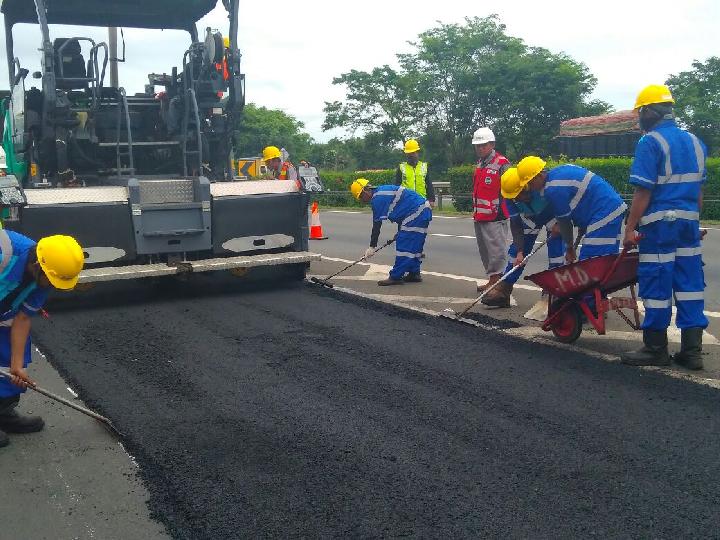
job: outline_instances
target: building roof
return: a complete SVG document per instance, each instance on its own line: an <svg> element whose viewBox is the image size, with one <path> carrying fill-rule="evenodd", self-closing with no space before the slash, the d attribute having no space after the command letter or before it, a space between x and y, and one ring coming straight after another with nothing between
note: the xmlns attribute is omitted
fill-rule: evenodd
<svg viewBox="0 0 720 540"><path fill-rule="evenodd" d="M639 133L638 121L636 112L631 110L626 110L604 115L588 117L583 117L567 120L561 123L559 137L578 137L599 135L629 133Z"/></svg>

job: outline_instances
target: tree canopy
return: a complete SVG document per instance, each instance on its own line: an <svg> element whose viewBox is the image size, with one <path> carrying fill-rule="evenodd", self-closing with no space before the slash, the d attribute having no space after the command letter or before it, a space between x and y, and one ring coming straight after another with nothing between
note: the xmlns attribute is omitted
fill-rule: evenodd
<svg viewBox="0 0 720 540"><path fill-rule="evenodd" d="M713 154L717 154L720 150L720 57L710 57L704 62L695 61L692 65L692 70L682 72L676 75L671 75L666 83L671 89L676 102L675 111L678 118L687 128L698 136L706 143Z"/></svg>
<svg viewBox="0 0 720 540"><path fill-rule="evenodd" d="M506 35L506 28L496 15L483 18L466 18L464 24L441 24L420 34L410 53L397 55L399 69L384 66L368 72L353 70L334 79L333 84L345 85L347 92L345 100L326 103L324 129L339 127L379 134L386 142L399 143L413 136L424 136L437 150L446 153L438 160L453 164L463 163L473 156L469 138L477 127L488 126L495 129L499 147L515 155L532 151L551 153L552 140L563 120L582 115L603 113L612 110L606 102L587 100L597 82L586 66L564 54L526 45L522 39Z"/></svg>

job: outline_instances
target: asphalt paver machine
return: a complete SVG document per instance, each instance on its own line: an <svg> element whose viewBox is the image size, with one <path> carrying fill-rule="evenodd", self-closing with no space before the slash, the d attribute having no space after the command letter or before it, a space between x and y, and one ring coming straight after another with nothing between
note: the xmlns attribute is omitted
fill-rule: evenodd
<svg viewBox="0 0 720 540"><path fill-rule="evenodd" d="M67 234L76 237L84 249L87 263L80 282L89 282L263 266L286 265L303 277L307 263L320 257L308 251L308 195L301 181L238 181L233 177L231 139L246 96L237 40L238 0L2 0L10 93L4 104L4 146L8 162L8 175L1 187L0 205L10 209L5 225L35 239L50 234ZM177 65L150 74L142 92L128 92L106 77L113 62L111 46L88 36L50 35L63 25L106 28L174 29L188 32L188 49L178 51ZM22 22L40 26L40 71L31 74L14 52L14 35ZM225 33L209 28L199 33L197 23L221 2L230 23Z"/></svg>

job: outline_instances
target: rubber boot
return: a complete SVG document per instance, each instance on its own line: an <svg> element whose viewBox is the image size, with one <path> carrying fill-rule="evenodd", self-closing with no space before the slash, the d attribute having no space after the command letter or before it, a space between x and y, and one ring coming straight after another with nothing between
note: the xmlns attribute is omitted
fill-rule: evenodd
<svg viewBox="0 0 720 540"><path fill-rule="evenodd" d="M477 290L480 294L486 290L497 282L501 276L496 274L491 276L486 284L477 286Z"/></svg>
<svg viewBox="0 0 720 540"><path fill-rule="evenodd" d="M390 277L386 278L388 279L381 280L377 282L377 285L382 286L402 285L405 281L402 279L397 279Z"/></svg>
<svg viewBox="0 0 720 540"><path fill-rule="evenodd" d="M497 285L494 289L490 291L482 298L481 303L490 307L501 307L506 308L510 307L510 301L513 285L503 281Z"/></svg>
<svg viewBox="0 0 720 540"><path fill-rule="evenodd" d="M691 370L699 370L703 369L702 352L702 340L704 328L689 328L681 330L681 351L672 356L675 363Z"/></svg>
<svg viewBox="0 0 720 540"><path fill-rule="evenodd" d="M18 413L15 409L19 401L20 395L10 397L0 398L0 430L9 433L31 433L41 431L44 427L44 421L38 416L25 416Z"/></svg>
<svg viewBox="0 0 720 540"><path fill-rule="evenodd" d="M423 281L422 277L420 273L421 272L413 273L410 272L403 277L403 281L407 283L418 283Z"/></svg>
<svg viewBox="0 0 720 540"><path fill-rule="evenodd" d="M643 340L644 346L639 350L623 353L621 356L622 363L633 366L667 366L671 364L671 360L668 351L668 343L666 330L661 331L653 330L643 330Z"/></svg>

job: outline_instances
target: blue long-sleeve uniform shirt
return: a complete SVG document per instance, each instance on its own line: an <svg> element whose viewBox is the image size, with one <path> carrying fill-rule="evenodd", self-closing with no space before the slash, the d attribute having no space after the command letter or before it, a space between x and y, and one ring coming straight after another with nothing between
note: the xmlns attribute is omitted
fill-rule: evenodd
<svg viewBox="0 0 720 540"><path fill-rule="evenodd" d="M618 209L624 204L620 196L606 180L591 171L575 165L568 164L553 168L548 173L543 195L552 207L556 218L569 219L578 227L585 228L607 216Z"/></svg>
<svg viewBox="0 0 720 540"><path fill-rule="evenodd" d="M699 220L699 199L703 185L706 180L706 168L707 148L696 136L678 127L674 120L664 120L639 140L630 172L630 184L653 191L650 203L641 221L641 225L663 219L667 212L673 210L677 212L677 218Z"/></svg>
<svg viewBox="0 0 720 540"><path fill-rule="evenodd" d="M382 185L375 188L370 203L373 213L373 220L374 222L369 246L376 247L382 221L387 220L400 224L407 218L411 216L422 207L426 206L427 200L416 192L410 189L395 185Z"/></svg>
<svg viewBox="0 0 720 540"><path fill-rule="evenodd" d="M29 256L36 247L36 243L23 235L10 231L1 230L0 234L6 234L10 240L12 253L8 264L0 274L0 302L23 283ZM33 281L25 286L8 310L0 314L0 323L12 320L20 311L30 316L36 315L44 305L48 297L48 289L38 287L36 283ZM0 249L0 259L8 255Z"/></svg>

